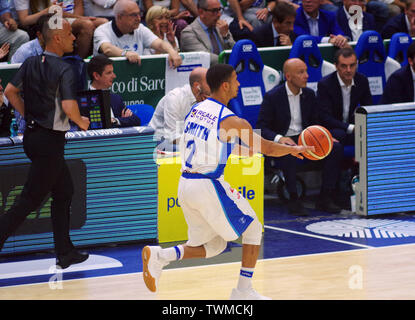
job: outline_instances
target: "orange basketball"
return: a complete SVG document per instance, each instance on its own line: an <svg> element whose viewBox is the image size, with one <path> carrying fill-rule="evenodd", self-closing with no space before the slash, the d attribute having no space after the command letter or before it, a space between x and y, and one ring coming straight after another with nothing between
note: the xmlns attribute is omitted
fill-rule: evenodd
<svg viewBox="0 0 415 320"><path fill-rule="evenodd" d="M331 133L325 128L321 126L317 125L313 125L304 129L301 133L298 139L298 145L310 146L314 146L315 150L314 152L308 151L305 153L303 153L304 157L305 157L311 160L319 160L323 159L330 154L333 146L333 139Z"/></svg>

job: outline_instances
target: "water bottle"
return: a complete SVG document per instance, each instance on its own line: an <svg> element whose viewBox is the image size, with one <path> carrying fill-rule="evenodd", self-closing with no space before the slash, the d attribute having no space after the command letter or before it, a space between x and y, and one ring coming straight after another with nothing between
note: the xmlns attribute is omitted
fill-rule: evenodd
<svg viewBox="0 0 415 320"><path fill-rule="evenodd" d="M356 189L357 185L359 182L359 176L357 175L353 177L351 181L351 185L353 193L352 194L350 197L351 205L351 210L352 212L356 212Z"/></svg>
<svg viewBox="0 0 415 320"><path fill-rule="evenodd" d="M10 126L10 136L13 137L17 136L18 132L18 126L15 118L13 118Z"/></svg>

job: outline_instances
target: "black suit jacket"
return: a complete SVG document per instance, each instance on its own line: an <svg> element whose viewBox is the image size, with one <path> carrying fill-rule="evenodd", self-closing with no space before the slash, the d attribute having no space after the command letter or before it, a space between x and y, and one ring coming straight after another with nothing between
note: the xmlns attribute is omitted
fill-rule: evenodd
<svg viewBox="0 0 415 320"><path fill-rule="evenodd" d="M346 37L348 37L352 42L353 40L352 33L349 26L349 21L344 10L344 6L343 6L337 10L337 21L340 27L343 31ZM375 20L373 15L369 13L365 12L363 12L363 25L362 27L363 31L370 30L375 30Z"/></svg>
<svg viewBox="0 0 415 320"><path fill-rule="evenodd" d="M387 81L384 90L383 94L380 100L381 104L401 103L408 102L414 102L414 83L412 78L412 74L409 63L408 65L399 69L392 74Z"/></svg>
<svg viewBox="0 0 415 320"><path fill-rule="evenodd" d="M278 134L285 136L289 128L291 120L291 116L287 92L286 90L285 83L283 83L265 94L260 110L256 126L256 128L261 129L261 134L263 138L270 140L274 140L275 136ZM316 113L314 109L317 103L315 95L313 90L308 88L303 88L300 98L300 102L303 128L304 128L317 123Z"/></svg>
<svg viewBox="0 0 415 320"><path fill-rule="evenodd" d="M342 91L337 76L337 72L333 72L320 80L318 84L317 96L318 104L318 116L321 124L328 129L342 128L342 129L347 130L349 124L354 124L354 110L360 105L372 105L373 102L367 77L362 74L357 72L354 78L355 85L352 87L351 92L349 112L348 123L343 123L343 102Z"/></svg>
<svg viewBox="0 0 415 320"><path fill-rule="evenodd" d="M410 34L406 24L405 15L406 14L402 13L390 19L389 19L387 23L383 28L381 32L381 35L383 39L389 39L394 35L392 34L402 32Z"/></svg>
<svg viewBox="0 0 415 320"><path fill-rule="evenodd" d="M272 27L272 22L265 24L263 24L252 31L252 39L255 43L257 47L273 47L274 45L274 37ZM295 33L291 32L289 35L292 43L293 43L296 37ZM278 39L276 46L281 46L280 40Z"/></svg>

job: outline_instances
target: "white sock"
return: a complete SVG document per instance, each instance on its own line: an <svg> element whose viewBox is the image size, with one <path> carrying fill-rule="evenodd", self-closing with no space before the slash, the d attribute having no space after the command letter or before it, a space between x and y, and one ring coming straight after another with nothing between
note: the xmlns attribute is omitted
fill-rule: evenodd
<svg viewBox="0 0 415 320"><path fill-rule="evenodd" d="M165 260L169 262L172 261L181 260L183 257L184 249L182 245L177 246L163 249L160 252L160 257Z"/></svg>
<svg viewBox="0 0 415 320"><path fill-rule="evenodd" d="M237 289L241 290L245 290L251 288L252 286L252 278L254 270L254 268L248 268L242 267L240 271L240 274L238 282Z"/></svg>

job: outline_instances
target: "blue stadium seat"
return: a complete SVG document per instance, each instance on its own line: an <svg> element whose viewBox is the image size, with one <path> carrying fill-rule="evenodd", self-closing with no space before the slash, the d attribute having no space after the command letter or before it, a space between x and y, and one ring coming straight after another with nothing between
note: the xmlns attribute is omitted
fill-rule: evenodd
<svg viewBox="0 0 415 320"><path fill-rule="evenodd" d="M408 64L407 55L407 50L410 45L412 41L412 38L406 33L401 33L395 33L391 38L389 46L388 55L390 57L394 59L399 62L402 67L407 65Z"/></svg>
<svg viewBox="0 0 415 320"><path fill-rule="evenodd" d="M355 50L358 61L358 72L359 72L367 76L369 82L374 104L377 104L383 92L383 89L389 76L395 71L400 68L400 64L396 61L386 55L386 51L384 47L383 41L379 33L375 31L369 30L363 32L356 43Z"/></svg>
<svg viewBox="0 0 415 320"><path fill-rule="evenodd" d="M264 65L256 46L251 40L244 39L236 42L229 57L228 64L232 65L236 71L238 80L240 84L238 96L229 102L229 108L238 116L247 120L254 129L255 127L263 97L266 91L263 79L263 73Z"/></svg>
<svg viewBox="0 0 415 320"><path fill-rule="evenodd" d="M147 126L151 119L153 115L154 111L154 107L150 105L146 104L133 104L135 105L131 105L127 106L135 115L139 117L141 122L141 126Z"/></svg>
<svg viewBox="0 0 415 320"><path fill-rule="evenodd" d="M307 70L309 77L308 81L307 86L315 91L317 90L317 84L320 79L325 76L335 71L336 71L335 66L331 63L327 61L323 60L322 56L317 43L314 37L309 35L302 35L297 37L292 46L289 56L289 58L298 58L304 61L307 66Z"/></svg>

